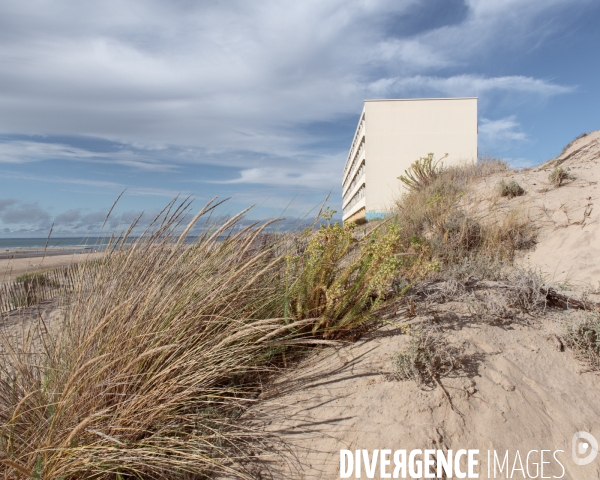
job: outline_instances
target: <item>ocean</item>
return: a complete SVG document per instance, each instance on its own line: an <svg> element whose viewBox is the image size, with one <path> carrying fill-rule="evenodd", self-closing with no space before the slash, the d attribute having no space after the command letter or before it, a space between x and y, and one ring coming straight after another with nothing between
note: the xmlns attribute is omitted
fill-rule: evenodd
<svg viewBox="0 0 600 480"><path fill-rule="evenodd" d="M0 252L7 250L20 249L44 249L47 241L48 243L48 248L68 248L79 249L87 247L92 247L95 249L100 249L106 246L108 238L102 237L64 237L50 238L49 242L46 236L45 238L0 238Z"/></svg>
<svg viewBox="0 0 600 480"><path fill-rule="evenodd" d="M91 249L98 250L104 249L107 245L109 237L51 237L49 241L45 236L44 238L0 238L0 253L10 250L37 250L44 249L48 240L48 248L57 248L73 250ZM198 236L191 235L186 238L186 243L192 243L198 240ZM135 240L138 237L129 237L128 242ZM224 235L219 237L219 239L224 238Z"/></svg>

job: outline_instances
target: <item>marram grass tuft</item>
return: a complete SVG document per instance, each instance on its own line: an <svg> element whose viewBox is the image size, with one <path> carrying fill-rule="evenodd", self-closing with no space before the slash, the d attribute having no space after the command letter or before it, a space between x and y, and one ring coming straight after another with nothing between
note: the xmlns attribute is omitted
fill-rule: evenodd
<svg viewBox="0 0 600 480"><path fill-rule="evenodd" d="M383 243L365 241L357 246L343 227L330 226L308 234L308 249L298 252L296 235L274 235L265 243L265 225L242 226L242 214L208 230L193 245L184 241L194 224L216 206L212 201L178 234L191 204L172 202L142 235L134 239L114 238L100 260L83 264L77 269L75 287L61 299L61 316L49 326L40 320L37 331L24 336L19 344L3 335L0 359L0 461L5 477L46 479L205 478L214 474L235 478L254 478L260 461L274 457L274 442L243 416L258 395L261 376L272 371L275 357L285 346L328 343L339 332L361 323L378 294L376 289L394 274L395 265L386 260L396 249L394 229L382 234ZM367 297L354 307L349 302Z"/></svg>

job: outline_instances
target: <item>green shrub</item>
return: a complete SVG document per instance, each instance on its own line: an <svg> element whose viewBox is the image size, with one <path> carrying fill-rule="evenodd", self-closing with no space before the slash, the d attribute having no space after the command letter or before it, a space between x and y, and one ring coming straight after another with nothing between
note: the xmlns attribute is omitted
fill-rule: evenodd
<svg viewBox="0 0 600 480"><path fill-rule="evenodd" d="M413 163L409 169L405 170L405 174L397 178L405 184L409 191L412 191L420 189L431 184L439 174L442 166L438 166L440 161L435 161L433 157L433 153L429 153L426 157L421 157Z"/></svg>
<svg viewBox="0 0 600 480"><path fill-rule="evenodd" d="M312 318L316 319L311 327L313 335L320 333L326 338L337 338L369 319L370 311L379 304L390 285L392 279L400 269L407 266L410 260L394 255L401 251L400 232L397 224L390 222L375 229L360 241L356 240L354 234L356 225L352 223L341 225L337 223L324 225L316 232L305 232L307 247L300 255L288 255L286 275L288 284L286 309L285 316L291 315L297 320Z"/></svg>

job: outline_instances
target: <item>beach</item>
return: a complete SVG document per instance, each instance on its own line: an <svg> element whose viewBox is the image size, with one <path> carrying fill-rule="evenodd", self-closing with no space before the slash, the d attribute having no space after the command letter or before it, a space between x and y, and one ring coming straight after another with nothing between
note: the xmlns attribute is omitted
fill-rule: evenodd
<svg viewBox="0 0 600 480"><path fill-rule="evenodd" d="M0 255L0 283L13 281L18 277L23 274L55 268L67 266L71 264L93 259L98 257L101 253L63 248L64 249L50 249L44 253L37 250L28 250L24 249L3 251Z"/></svg>

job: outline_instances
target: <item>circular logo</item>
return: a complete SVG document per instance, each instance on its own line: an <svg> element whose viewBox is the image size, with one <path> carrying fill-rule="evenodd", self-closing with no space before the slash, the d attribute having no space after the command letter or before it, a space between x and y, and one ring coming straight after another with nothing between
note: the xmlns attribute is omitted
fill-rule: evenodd
<svg viewBox="0 0 600 480"><path fill-rule="evenodd" d="M572 441L572 457L575 464L580 465L586 465L592 462L598 454L598 443L594 436L589 433L583 431L579 431L574 434Z"/></svg>

